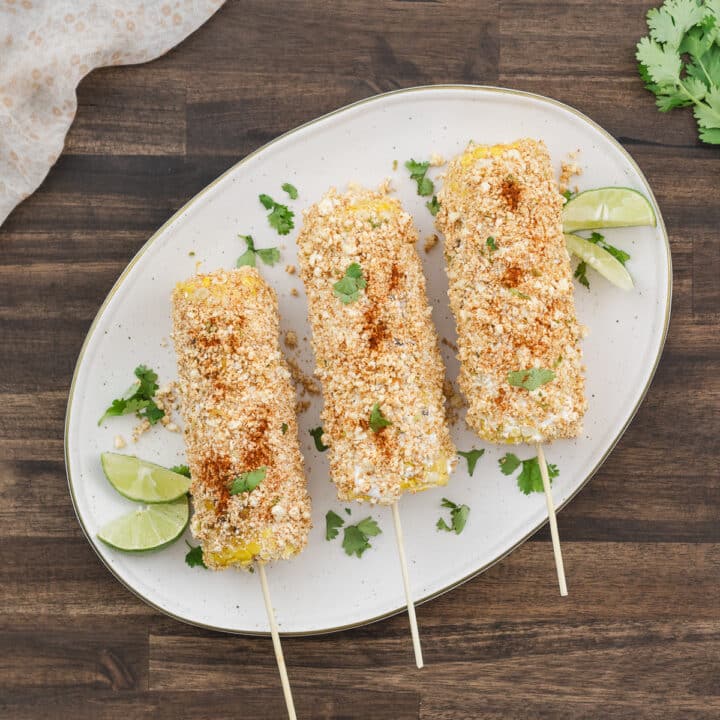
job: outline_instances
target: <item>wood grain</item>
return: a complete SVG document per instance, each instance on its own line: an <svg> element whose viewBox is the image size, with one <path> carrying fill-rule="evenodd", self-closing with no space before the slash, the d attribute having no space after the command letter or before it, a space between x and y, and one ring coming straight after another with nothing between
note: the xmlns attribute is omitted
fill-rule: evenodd
<svg viewBox="0 0 720 720"><path fill-rule="evenodd" d="M709 720L720 716L720 493L718 411L720 404L720 282L720 156L717 149L699 144L690 112L659 113L636 75L633 54L650 3L530 0L487 1L273 2L232 0L200 30L168 55L144 66L103 68L86 78L78 90L78 112L63 155L38 192L17 208L0 230L0 632L0 718L142 718L282 718L283 703L269 639L226 636L186 626L156 613L114 579L91 550L73 514L62 462L64 413L74 362L93 316L120 272L152 232L183 203L243 155L288 129L347 103L393 88L445 82L499 84L553 96L588 114L619 138L646 173L663 211L671 240L674 268L673 315L666 349L651 390L626 435L593 480L559 517L571 593L565 601L557 596L547 529L488 572L417 610L428 669L414 670L405 616L332 636L287 639L285 651L300 718L442 720L528 718Z"/></svg>

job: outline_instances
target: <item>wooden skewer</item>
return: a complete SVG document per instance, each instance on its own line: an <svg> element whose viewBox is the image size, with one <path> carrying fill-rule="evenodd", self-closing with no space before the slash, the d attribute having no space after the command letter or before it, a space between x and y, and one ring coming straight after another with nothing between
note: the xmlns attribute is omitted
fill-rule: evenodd
<svg viewBox="0 0 720 720"><path fill-rule="evenodd" d="M263 563L259 562L257 564L265 604L270 627L272 640L288 714L289 720L297 720L292 693L289 681L275 616L270 597L264 565Z"/></svg>
<svg viewBox="0 0 720 720"><path fill-rule="evenodd" d="M537 454L545 495L549 519L553 549L560 592L561 596L567 596L568 593L563 560L555 511L547 466L542 446L539 442L536 446L537 450Z"/></svg>
<svg viewBox="0 0 720 720"><path fill-rule="evenodd" d="M406 559L403 536L397 500L392 506L392 510L400 562L405 593L412 640L415 656L416 664L418 668L423 668L424 665L419 635L414 604L411 593Z"/></svg>

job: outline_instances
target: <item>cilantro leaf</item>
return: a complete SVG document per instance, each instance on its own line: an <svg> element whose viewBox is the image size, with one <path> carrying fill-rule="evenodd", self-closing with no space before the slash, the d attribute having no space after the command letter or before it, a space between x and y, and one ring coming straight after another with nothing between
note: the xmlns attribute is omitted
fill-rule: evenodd
<svg viewBox="0 0 720 720"><path fill-rule="evenodd" d="M268 223L281 235L287 235L294 226L294 212L284 205L276 202L269 196L264 193L258 196L261 203L266 209L271 211L268 216Z"/></svg>
<svg viewBox="0 0 720 720"><path fill-rule="evenodd" d="M709 128L705 129L700 129L700 139L707 143L714 144L720 144L720 128Z"/></svg>
<svg viewBox="0 0 720 720"><path fill-rule="evenodd" d="M433 195L434 189L434 184L431 179L425 176L430 166L430 162L417 162L412 159L405 163L405 167L409 170L411 179L417 182L417 193L421 196L428 196Z"/></svg>
<svg viewBox="0 0 720 720"><path fill-rule="evenodd" d="M433 194L434 188L434 184L431 179L426 176L418 181L417 186L417 191L420 196L429 196Z"/></svg>
<svg viewBox="0 0 720 720"><path fill-rule="evenodd" d="M189 549L185 556L185 563L192 568L199 566L204 568L208 568L205 564L201 546L194 547L186 540L185 542Z"/></svg>
<svg viewBox="0 0 720 720"><path fill-rule="evenodd" d="M378 433L384 428L392 425L393 423L382 414L379 403L375 403L371 410L369 422L370 428L374 433Z"/></svg>
<svg viewBox="0 0 720 720"><path fill-rule="evenodd" d="M280 251L275 247L270 248L260 249L256 251L257 256L262 260L264 264L272 266L280 260Z"/></svg>
<svg viewBox="0 0 720 720"><path fill-rule="evenodd" d="M247 245L246 251L236 260L236 267L249 266L256 267L255 249L252 237L248 235L239 235L240 238L245 240Z"/></svg>
<svg viewBox="0 0 720 720"><path fill-rule="evenodd" d="M678 50L671 47L666 48L649 38L643 38L638 44L636 57L644 66L653 82L659 85L679 85L682 62Z"/></svg>
<svg viewBox="0 0 720 720"><path fill-rule="evenodd" d="M265 479L267 472L267 466L262 466L254 470L245 472L235 478L230 489L230 496L252 491Z"/></svg>
<svg viewBox="0 0 720 720"><path fill-rule="evenodd" d="M137 398L138 397L132 397L126 400L122 400L124 410L122 414L130 414L134 413L139 417L141 411L148 407L150 401ZM118 401L113 401L114 403Z"/></svg>
<svg viewBox="0 0 720 720"><path fill-rule="evenodd" d="M575 193L569 189L566 189L565 191L561 193L562 195L566 200L568 202L574 198L577 193Z"/></svg>
<svg viewBox="0 0 720 720"><path fill-rule="evenodd" d="M326 513L326 540L329 541L336 538L339 533L339 528L344 526L344 519L331 510Z"/></svg>
<svg viewBox="0 0 720 720"><path fill-rule="evenodd" d="M287 432L288 428L288 424L286 423L282 423L281 426L281 432L284 436Z"/></svg>
<svg viewBox="0 0 720 720"><path fill-rule="evenodd" d="M458 505L446 498L442 498L441 506L450 509L451 522L451 526L448 526L445 520L441 518L437 521L436 526L439 530L443 530L449 532L453 531L459 535L465 527L470 510L469 506L465 505Z"/></svg>
<svg viewBox="0 0 720 720"><path fill-rule="evenodd" d="M378 535L381 531L376 522L370 517L363 520L356 525L345 526L342 546L348 556L356 555L359 559L366 550L370 548L369 538Z"/></svg>
<svg viewBox="0 0 720 720"><path fill-rule="evenodd" d="M98 422L98 426L108 417L124 415L128 400L120 398L112 401L111 405L107 408L105 412Z"/></svg>
<svg viewBox="0 0 720 720"><path fill-rule="evenodd" d="M639 73L647 89L655 95L658 108L662 113L681 106L692 105L701 141L712 144L720 144L720 45L718 30L720 23L720 8L717 0L666 0L661 7L648 10L647 17L649 35L638 42L636 55Z"/></svg>
<svg viewBox="0 0 720 720"><path fill-rule="evenodd" d="M355 554L359 559L365 551L371 547L367 537L354 525L344 528L344 535L342 545L347 555L351 556Z"/></svg>
<svg viewBox="0 0 720 720"><path fill-rule="evenodd" d="M275 228L280 235L287 235L294 226L294 212L290 210L285 205L276 204L271 212L268 216L268 220L271 227Z"/></svg>
<svg viewBox="0 0 720 720"><path fill-rule="evenodd" d="M433 195L431 200L426 203L426 206L432 215L436 216L440 208L441 204L438 200L436 195Z"/></svg>
<svg viewBox="0 0 720 720"><path fill-rule="evenodd" d="M269 195L265 194L260 194L259 199L262 205L267 209L272 209L275 203L273 199Z"/></svg>
<svg viewBox="0 0 720 720"><path fill-rule="evenodd" d="M287 193L292 200L298 199L298 192L295 186L289 183L284 183L281 187L283 191Z"/></svg>
<svg viewBox="0 0 720 720"><path fill-rule="evenodd" d="M361 266L357 263L351 263L348 267L346 271L346 276L354 279L359 280L363 278ZM365 285L361 285L361 287L365 287Z"/></svg>
<svg viewBox="0 0 720 720"><path fill-rule="evenodd" d="M501 472L506 475L510 475L520 466L521 462L519 458L514 453L506 453L499 461Z"/></svg>
<svg viewBox="0 0 720 720"><path fill-rule="evenodd" d="M703 20L706 10L694 0L671 0L661 7L650 9L647 14L647 21L652 39L658 42L665 43L671 47L678 48L685 33L691 28Z"/></svg>
<svg viewBox="0 0 720 720"><path fill-rule="evenodd" d="M410 178L417 181L423 178L430 166L430 161L422 162L417 162L412 159L405 162L405 166L410 173Z"/></svg>
<svg viewBox="0 0 720 720"><path fill-rule="evenodd" d="M376 521L370 517L368 517L361 521L357 525L358 529L364 534L369 537L376 536L382 533Z"/></svg>
<svg viewBox="0 0 720 720"><path fill-rule="evenodd" d="M357 300L360 295L360 290L366 289L367 283L363 276L361 266L357 263L352 263L347 267L344 277L333 285L333 294L340 299L343 304L349 304Z"/></svg>
<svg viewBox="0 0 720 720"><path fill-rule="evenodd" d="M252 236L248 235L239 235L238 237L246 242L247 246L246 252L241 255L236 262L236 267L249 266L256 267L256 255L266 264L272 266L280 260L280 251L276 248L256 249Z"/></svg>
<svg viewBox="0 0 720 720"><path fill-rule="evenodd" d="M363 553L371 547L369 539L382 533L376 522L372 518L367 517L356 525L349 525L345 528L343 536L343 549L348 555L362 557Z"/></svg>
<svg viewBox="0 0 720 720"><path fill-rule="evenodd" d="M345 508L345 511L348 516L352 515L351 514L351 509L349 508Z"/></svg>
<svg viewBox="0 0 720 720"><path fill-rule="evenodd" d="M529 391L533 391L545 384L553 380L556 376L553 371L545 368L531 368L529 369L509 372L507 376L507 381L511 386L524 388Z"/></svg>
<svg viewBox="0 0 720 720"><path fill-rule="evenodd" d="M188 466L183 464L184 465L176 465L171 467L170 470L171 471L189 478L191 477L190 471Z"/></svg>
<svg viewBox="0 0 720 720"><path fill-rule="evenodd" d="M590 288L590 284L586 274L587 270L587 265L585 261L580 261L577 266L574 273L574 277L583 285L589 290Z"/></svg>
<svg viewBox="0 0 720 720"><path fill-rule="evenodd" d="M472 476L476 465L479 458L484 454L485 450L483 449L473 449L470 451L457 451L459 455L465 458L467 462L468 472L470 476Z"/></svg>
<svg viewBox="0 0 720 720"><path fill-rule="evenodd" d="M517 478L517 483L520 490L526 495L532 492L542 492L544 491L538 458L536 457L522 461L522 469ZM559 473L556 465L551 464L547 464L548 474L550 480L558 476Z"/></svg>
<svg viewBox="0 0 720 720"><path fill-rule="evenodd" d="M108 417L125 415L134 413L137 417L146 419L154 426L166 413L157 406L154 400L154 396L159 387L157 383L158 376L153 370L144 365L138 365L134 371L137 380L121 398L114 399L98 422L99 426Z"/></svg>
<svg viewBox="0 0 720 720"><path fill-rule="evenodd" d="M155 425L166 413L158 407L153 400L148 400L145 408L138 413L140 417L144 417L149 421L151 425Z"/></svg>
<svg viewBox="0 0 720 720"><path fill-rule="evenodd" d="M158 376L153 370L143 365L141 365L135 368L134 373L140 382L134 396L146 399L152 398L159 387L157 383Z"/></svg>
<svg viewBox="0 0 720 720"><path fill-rule="evenodd" d="M493 252L498 250L494 237L491 236L487 238L486 243L487 247L489 248L490 252Z"/></svg>
<svg viewBox="0 0 720 720"><path fill-rule="evenodd" d="M323 443L322 439L324 431L321 425L317 427L309 430L309 434L313 437L316 449L320 452L326 451L330 447Z"/></svg>

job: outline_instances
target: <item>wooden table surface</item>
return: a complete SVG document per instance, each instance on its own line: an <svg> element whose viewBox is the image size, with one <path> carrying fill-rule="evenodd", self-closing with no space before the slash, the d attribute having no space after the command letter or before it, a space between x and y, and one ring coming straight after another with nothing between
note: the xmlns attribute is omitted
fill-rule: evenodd
<svg viewBox="0 0 720 720"><path fill-rule="evenodd" d="M674 268L673 316L664 356L647 398L626 434L596 477L559 517L572 594L558 597L547 529L478 579L418 609L427 669L414 670L405 616L328 637L286 640L284 646L300 718L460 719L465 718L720 718L720 473L718 469L720 258L720 149L699 145L689 110L659 115L635 71L634 44L645 32L646 2L402 1L229 2L206 26L164 57L146 65L94 71L79 87L79 110L63 154L40 189L11 214L0 234L0 718L31 718L283 718L284 705L269 639L221 635L180 624L152 610L112 578L81 533L67 491L63 454L63 422L71 375L84 336L105 295L134 253L166 218L236 160L290 128L360 98L400 87L448 82L490 84L535 91L566 102L591 116L621 141L646 173L662 208L671 238Z"/></svg>

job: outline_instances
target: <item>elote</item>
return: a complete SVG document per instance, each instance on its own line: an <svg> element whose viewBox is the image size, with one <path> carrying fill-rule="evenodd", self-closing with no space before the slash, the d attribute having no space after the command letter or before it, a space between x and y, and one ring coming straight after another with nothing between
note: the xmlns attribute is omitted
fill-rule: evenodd
<svg viewBox="0 0 720 720"><path fill-rule="evenodd" d="M293 556L305 546L311 525L310 504L299 446L294 408L295 396L279 346L279 324L276 296L253 266L195 276L177 285L173 295L174 342L177 355L181 409L185 422L185 437L194 509L191 530L202 546L205 565L218 570L231 566L249 568L255 560L264 562Z"/></svg>
<svg viewBox="0 0 720 720"><path fill-rule="evenodd" d="M459 383L468 403L467 423L483 438L492 442L545 442L578 435L586 407L580 340L584 330L577 322L574 304L572 274L562 230L562 199L556 185L547 148L542 141L522 139L508 145L471 145L450 163L439 196L440 208L436 218L437 228L444 234L450 303L457 322L460 369Z"/></svg>
<svg viewBox="0 0 720 720"><path fill-rule="evenodd" d="M329 445L331 474L340 498L392 505L404 491L414 492L445 484L457 460L446 422L442 389L444 372L427 297L421 263L414 245L418 237L409 215L403 211L399 201L388 196L386 185L375 191L354 187L343 195L333 189L304 213L304 224L298 239L301 273L307 292L317 375L321 381L324 395L323 423L325 443Z"/></svg>

